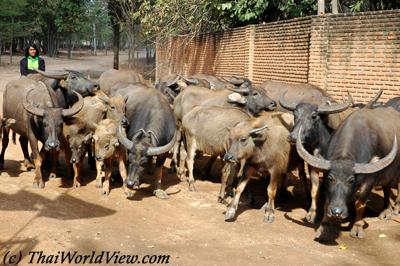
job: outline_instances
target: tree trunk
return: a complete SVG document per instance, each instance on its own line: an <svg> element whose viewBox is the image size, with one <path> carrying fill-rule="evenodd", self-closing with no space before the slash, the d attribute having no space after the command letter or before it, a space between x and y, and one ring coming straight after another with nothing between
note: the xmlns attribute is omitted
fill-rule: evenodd
<svg viewBox="0 0 400 266"><path fill-rule="evenodd" d="M338 0L331 0L332 13L334 14L338 14Z"/></svg>
<svg viewBox="0 0 400 266"><path fill-rule="evenodd" d="M13 48L13 41L14 35L13 37L14 33L13 31L14 25L14 17L12 17L11 20L11 32L10 47L10 64L12 64Z"/></svg>
<svg viewBox="0 0 400 266"><path fill-rule="evenodd" d="M68 59L71 59L72 57L72 33L70 33L68 39Z"/></svg>
<svg viewBox="0 0 400 266"><path fill-rule="evenodd" d="M112 27L113 31L113 49L114 57L113 64L113 68L118 70L119 68L119 53L120 35L120 25L118 22L114 22Z"/></svg>
<svg viewBox="0 0 400 266"><path fill-rule="evenodd" d="M321 15L325 14L325 0L318 0L318 15Z"/></svg>
<svg viewBox="0 0 400 266"><path fill-rule="evenodd" d="M97 46L96 31L96 25L97 24L93 23L93 52L95 56L97 52Z"/></svg>

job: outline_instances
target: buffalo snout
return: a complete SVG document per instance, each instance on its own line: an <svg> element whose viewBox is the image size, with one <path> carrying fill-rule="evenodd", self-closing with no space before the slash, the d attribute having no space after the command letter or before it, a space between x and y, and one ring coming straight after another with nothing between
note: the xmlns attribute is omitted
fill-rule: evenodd
<svg viewBox="0 0 400 266"><path fill-rule="evenodd" d="M292 144L295 144L297 139L296 135L294 133L290 133L287 138L287 141Z"/></svg>
<svg viewBox="0 0 400 266"><path fill-rule="evenodd" d="M333 218L337 220L342 220L346 218L347 218L347 211L345 207L335 206L334 207L330 207L328 210L328 214L327 212L329 218Z"/></svg>
<svg viewBox="0 0 400 266"><path fill-rule="evenodd" d="M228 153L226 153L223 158L224 161L232 162L236 162L235 158L232 154Z"/></svg>
<svg viewBox="0 0 400 266"><path fill-rule="evenodd" d="M133 180L133 179L128 178L124 181L126 186L131 189L138 189L139 187L139 180L137 179Z"/></svg>
<svg viewBox="0 0 400 266"><path fill-rule="evenodd" d="M45 149L48 151L54 150L58 150L60 149L60 145L59 141L53 140L49 140L45 142Z"/></svg>
<svg viewBox="0 0 400 266"><path fill-rule="evenodd" d="M272 100L270 104L267 106L267 110L270 111L272 111L276 109L277 105L276 101Z"/></svg>

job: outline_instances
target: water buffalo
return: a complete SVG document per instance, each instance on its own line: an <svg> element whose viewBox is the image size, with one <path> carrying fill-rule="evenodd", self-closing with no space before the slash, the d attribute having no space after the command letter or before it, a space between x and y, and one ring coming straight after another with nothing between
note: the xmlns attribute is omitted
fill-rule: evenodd
<svg viewBox="0 0 400 266"><path fill-rule="evenodd" d="M218 156L223 156L225 150L224 141L228 134L230 129L243 120L249 119L250 115L242 109L232 107L212 106L197 106L184 116L182 122L182 130L185 139L187 155L185 152L181 152L181 157L180 168L178 172L182 180L185 172L184 167L184 161L185 159L188 170L189 191L197 191L194 184L195 180L193 175L194 157L197 150L212 156L213 159L209 161L207 168L208 172L210 171L212 164ZM223 180L221 190L220 189L219 201L223 201L224 197L226 181ZM223 174L223 179L228 177ZM224 173L227 171L224 168Z"/></svg>
<svg viewBox="0 0 400 266"><path fill-rule="evenodd" d="M151 88L133 88L130 86L116 91L116 94L120 94L127 97L126 106L126 116L129 122L129 128L125 136L123 128L119 127L118 134L118 139L128 151L128 178L124 181L128 188L138 187L140 183L140 179L145 165L149 160L156 161L155 169L156 183L154 192L155 196L163 199L168 197L167 193L163 190L161 185L162 175L162 167L166 159L168 151L172 148L175 143L176 135L176 122L171 108L165 96L158 90Z"/></svg>
<svg viewBox="0 0 400 266"><path fill-rule="evenodd" d="M298 134L300 128L302 128L301 140L306 149L316 156L324 156L332 134L335 129L330 126L329 119L330 117L341 113L339 121L343 121L346 117L359 108L360 107L354 107L350 108L352 101L351 95L349 94L346 100L341 104L319 105L305 102L295 103L287 101L284 94L280 100L280 105L286 109L293 111L294 115L294 126L288 137L288 141L295 145ZM315 222L317 207L317 201L320 181L318 169L310 167L311 191L311 205L306 217L306 220L310 222ZM383 92L381 90L370 102L364 105L364 108L372 108Z"/></svg>
<svg viewBox="0 0 400 266"><path fill-rule="evenodd" d="M101 90L107 94L107 95L111 95L111 88L119 83L119 84L124 86L125 87L130 84L140 83L145 84L146 84L146 82L142 75L134 71L130 70L119 70L111 69L102 73L100 77L99 82Z"/></svg>
<svg viewBox="0 0 400 266"><path fill-rule="evenodd" d="M397 110L398 111L400 111L400 97L395 97L387 101L384 105L384 106L389 107L391 107Z"/></svg>
<svg viewBox="0 0 400 266"><path fill-rule="evenodd" d="M260 85L260 86L270 98L278 102L284 93L287 101L296 103L305 102L313 104L322 105L329 103L333 101L332 99L326 91L314 85L303 83L299 83L295 84L279 81L275 81L269 80ZM278 107L281 112L286 110L279 105Z"/></svg>
<svg viewBox="0 0 400 266"><path fill-rule="evenodd" d="M127 172L125 164L126 156L126 151L124 147L119 143L117 136L117 129L119 125L117 121L110 119L105 119L100 122L97 126L96 130L93 136L95 144L95 152L96 164L98 168L98 173L96 180L96 186L102 188L103 194L108 195L110 191L110 179L114 162L118 165L119 172L124 182L123 186L124 188L125 195L130 196L132 195L130 189L126 186ZM104 184L101 175L99 175L102 171L100 170L104 170Z"/></svg>
<svg viewBox="0 0 400 266"><path fill-rule="evenodd" d="M300 177L305 181L304 164L296 152L296 149L287 142L287 137L293 125L293 115L288 113L274 112L270 112L255 118L248 119L241 122L231 129L226 142L227 148L227 152L224 157L225 161L239 162L244 160L246 164L242 177L237 187L236 193L226 212L225 217L225 221L232 221L235 217L241 194L245 188L250 178L256 170L270 175L270 182L268 186L268 202L262 207L265 211L264 221L269 222L274 222L275 198L277 190L282 184L285 174L298 167Z"/></svg>
<svg viewBox="0 0 400 266"><path fill-rule="evenodd" d="M235 89L235 92L224 90L211 91L205 88L196 86L190 86L177 97L174 102L174 113L178 123L178 127L180 127L180 122L185 115L197 105L208 106L215 106L238 107L242 108L251 115L256 115L266 110L273 110L276 106L276 102L267 97L265 93L261 90L252 86L245 88L241 88ZM178 152L180 143L180 137L178 134L178 144L174 147L173 162L179 170L178 161ZM206 175L210 174L207 169L206 168ZM210 162L209 168L213 165Z"/></svg>
<svg viewBox="0 0 400 266"><path fill-rule="evenodd" d="M60 148L60 142L59 138L62 131L63 119L72 116L81 110L83 106L83 98L79 93L75 92L78 101L73 107L66 109L59 105L54 91L43 83L32 80L22 76L20 79L7 83L3 96L4 100L3 109L3 116L15 119L16 123L10 127L20 136L21 147L23 151L26 165L30 164L30 160L27 145L29 141L32 150L35 167L35 172L34 187L44 188L41 170L42 160L45 155L45 151L58 151ZM4 154L8 144L8 130L4 135L1 157L2 168L4 163ZM38 141L42 142L44 148L39 154ZM54 169L52 169L52 176L55 176ZM21 94L23 99L21 104Z"/></svg>
<svg viewBox="0 0 400 266"><path fill-rule="evenodd" d="M296 143L298 154L311 166L326 171L326 178L324 178L326 198L325 203L324 217L315 237L322 241L331 240L332 234L332 224L339 222L349 217L349 206L355 206L356 214L352 223L351 236L360 238L364 237L363 222L362 220L367 200L373 187L382 186L384 193L384 211L380 214L380 218L389 219L393 213L398 215L400 208L400 193L397 197L394 210L390 207L391 186L395 184L399 187L400 183L400 175L398 170L400 166L399 151L397 140L400 136L400 114L392 108L379 108L375 109L362 109L353 113L348 117L334 134L329 144L325 158L313 156L304 147L301 140L301 128Z"/></svg>

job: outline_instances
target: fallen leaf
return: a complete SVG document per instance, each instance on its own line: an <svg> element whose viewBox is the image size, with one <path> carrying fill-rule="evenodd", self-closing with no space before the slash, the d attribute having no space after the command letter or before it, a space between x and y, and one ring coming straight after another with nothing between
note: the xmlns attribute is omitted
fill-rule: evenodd
<svg viewBox="0 0 400 266"><path fill-rule="evenodd" d="M347 245L345 244L341 244L340 246L339 244L339 249L342 250L347 250Z"/></svg>
<svg viewBox="0 0 400 266"><path fill-rule="evenodd" d="M388 236L384 234L379 234L379 236L377 237L382 238L386 238Z"/></svg>

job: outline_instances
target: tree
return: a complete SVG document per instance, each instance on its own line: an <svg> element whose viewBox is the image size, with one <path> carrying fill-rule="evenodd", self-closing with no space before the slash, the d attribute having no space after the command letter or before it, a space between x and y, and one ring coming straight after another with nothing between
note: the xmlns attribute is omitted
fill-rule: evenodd
<svg viewBox="0 0 400 266"><path fill-rule="evenodd" d="M78 0L59 0L57 7L56 17L55 22L58 28L58 31L63 34L66 35L68 43L68 59L71 59L72 55L72 44L73 34L76 33L81 32L84 24L87 20L85 9L85 2Z"/></svg>
<svg viewBox="0 0 400 266"><path fill-rule="evenodd" d="M9 42L10 58L10 64L12 64L13 48L13 40L18 37L25 35L24 30L27 25L21 18L23 16L26 5L27 4L25 0L2 0L0 3L0 28L2 29L0 32L0 55L2 48L1 42L5 41Z"/></svg>

